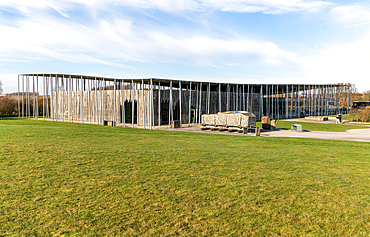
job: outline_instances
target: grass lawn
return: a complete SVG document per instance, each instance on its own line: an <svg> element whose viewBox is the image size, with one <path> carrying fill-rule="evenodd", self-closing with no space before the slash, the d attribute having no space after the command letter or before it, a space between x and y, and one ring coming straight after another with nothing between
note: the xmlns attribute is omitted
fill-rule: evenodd
<svg viewBox="0 0 370 237"><path fill-rule="evenodd" d="M131 236L145 235L150 236L176 235L187 236L203 235L262 236L331 235L344 236L370 235L370 143L308 139L232 136L104 127L100 126L12 119L2 118L0 122L0 236L53 236L87 235L96 236L108 235Z"/></svg>
<svg viewBox="0 0 370 237"><path fill-rule="evenodd" d="M335 124L314 123L307 122L287 121L282 120L278 120L277 123L277 128L286 129L291 129L291 125L294 124L301 124L303 129L303 130L316 131L324 131L341 132L345 132L346 130L353 129L362 129L365 127L356 125ZM262 126L261 122L257 122L256 126L261 128Z"/></svg>

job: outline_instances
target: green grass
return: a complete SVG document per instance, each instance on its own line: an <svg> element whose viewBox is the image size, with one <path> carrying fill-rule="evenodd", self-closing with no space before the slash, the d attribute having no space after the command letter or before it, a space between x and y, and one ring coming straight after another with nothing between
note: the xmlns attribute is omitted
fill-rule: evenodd
<svg viewBox="0 0 370 237"><path fill-rule="evenodd" d="M158 131L51 122L12 119L0 119L0 236L104 236L170 236L174 235L189 236L229 235L234 236L320 235L357 236L370 234L370 143L308 139L235 136Z"/></svg>
<svg viewBox="0 0 370 237"><path fill-rule="evenodd" d="M356 125L335 124L316 123L304 122L290 121L278 120L277 123L277 128L284 129L291 129L291 125L294 124L301 124L303 130L314 131L322 131L341 132L345 132L346 130L353 129L362 129L365 127ZM261 128L262 126L261 122L257 122L256 126Z"/></svg>
<svg viewBox="0 0 370 237"><path fill-rule="evenodd" d="M342 120L348 120L348 114L342 114ZM336 115L332 115L327 117L334 117L335 119Z"/></svg>

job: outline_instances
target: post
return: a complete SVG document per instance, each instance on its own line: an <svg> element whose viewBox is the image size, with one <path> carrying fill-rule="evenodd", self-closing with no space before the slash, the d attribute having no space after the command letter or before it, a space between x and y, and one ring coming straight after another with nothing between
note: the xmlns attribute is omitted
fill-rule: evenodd
<svg viewBox="0 0 370 237"><path fill-rule="evenodd" d="M87 81L88 83L88 109L89 119L89 123L91 123L91 81L88 77Z"/></svg>
<svg viewBox="0 0 370 237"><path fill-rule="evenodd" d="M143 127L145 130L145 103L144 88L144 81L142 78L142 100L143 100L142 104L143 114L142 112L143 120Z"/></svg>
<svg viewBox="0 0 370 237"><path fill-rule="evenodd" d="M180 124L180 128L182 128L182 92L181 81L179 81L179 102L180 116L180 120L179 118Z"/></svg>
<svg viewBox="0 0 370 237"><path fill-rule="evenodd" d="M95 89L94 87L95 93L95 114L97 126L99 124L98 109L98 99L97 88L98 86L97 79L95 76L95 87L94 85Z"/></svg>
<svg viewBox="0 0 370 237"><path fill-rule="evenodd" d="M51 101L51 117L54 122L54 107L53 92L53 83L52 76L50 73L50 85Z"/></svg>
<svg viewBox="0 0 370 237"><path fill-rule="evenodd" d="M82 125L83 123L83 78L81 75L80 82L80 118Z"/></svg>
<svg viewBox="0 0 370 237"><path fill-rule="evenodd" d="M59 78L57 74L56 73L55 82L55 87L56 95L55 110L55 115L56 121L58 121L58 117L59 101Z"/></svg>
<svg viewBox="0 0 370 237"><path fill-rule="evenodd" d="M221 90L221 85L219 82L219 112L223 112L221 111L222 107L222 104L221 101L222 103L221 98L222 95Z"/></svg>
<svg viewBox="0 0 370 237"><path fill-rule="evenodd" d="M170 82L170 93L169 108L169 128L171 128L171 123L172 119L171 116L173 116L172 103L173 99L172 101L172 79Z"/></svg>
<svg viewBox="0 0 370 237"><path fill-rule="evenodd" d="M160 82L159 80L158 91L158 125L160 128L161 124L161 87Z"/></svg>
<svg viewBox="0 0 370 237"><path fill-rule="evenodd" d="M264 101L263 94L263 86L261 83L260 88L260 117L261 119L264 115L263 110L264 109L263 106L263 101L264 103L263 99Z"/></svg>
<svg viewBox="0 0 370 237"><path fill-rule="evenodd" d="M18 109L17 114L18 112L18 118L20 118L20 78L18 74L18 83L17 87L18 91Z"/></svg>
<svg viewBox="0 0 370 237"><path fill-rule="evenodd" d="M116 124L116 115L117 117L116 110L116 79L114 79L114 93L113 98L114 96L113 101L114 99L113 106L114 106L113 111L113 118L112 122L113 121L112 123L114 124L112 124L115 128Z"/></svg>
<svg viewBox="0 0 370 237"><path fill-rule="evenodd" d="M226 90L227 88L226 95L226 111L230 111L230 85L231 84L227 83L227 87Z"/></svg>
<svg viewBox="0 0 370 237"><path fill-rule="evenodd" d="M62 122L64 122L64 98L65 94L64 81L64 75L63 73L62 78L61 85L63 89L62 92L63 93L62 96Z"/></svg>
<svg viewBox="0 0 370 237"><path fill-rule="evenodd" d="M68 93L69 98L68 101L69 105L68 112L68 120L69 118L70 122L73 122L72 107L72 88L73 90L72 83L72 79L70 74L69 79L69 84L68 82L69 91L69 95Z"/></svg>
<svg viewBox="0 0 370 237"><path fill-rule="evenodd" d="M190 83L189 90L190 88L189 93L189 119L188 124L189 122L189 128L191 125L191 96L192 88L191 90L192 86L192 82L190 80Z"/></svg>
<svg viewBox="0 0 370 237"><path fill-rule="evenodd" d="M247 110L248 112L252 112L252 109L249 109L250 95L250 86L248 83L247 92Z"/></svg>
<svg viewBox="0 0 370 237"><path fill-rule="evenodd" d="M209 114L210 106L210 83L208 83L207 92L207 114Z"/></svg>
<svg viewBox="0 0 370 237"><path fill-rule="evenodd" d="M200 96L199 101L199 119L198 121L200 125L201 122L202 108L201 109L202 103L202 81L200 84L200 94L199 98Z"/></svg>
<svg viewBox="0 0 370 237"><path fill-rule="evenodd" d="M287 84L286 87L285 99L286 105L286 118L289 118L289 87Z"/></svg>
<svg viewBox="0 0 370 237"><path fill-rule="evenodd" d="M131 115L132 119L132 128L134 128L134 107L135 91L135 85L133 79L131 80L132 88L132 94L131 98L132 102L132 117Z"/></svg>

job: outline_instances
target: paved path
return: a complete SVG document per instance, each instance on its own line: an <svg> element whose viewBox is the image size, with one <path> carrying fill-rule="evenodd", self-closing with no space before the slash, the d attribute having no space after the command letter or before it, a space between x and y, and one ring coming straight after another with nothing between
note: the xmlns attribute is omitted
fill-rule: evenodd
<svg viewBox="0 0 370 237"><path fill-rule="evenodd" d="M336 140L351 141L370 142L370 128L365 128L363 129L352 129L345 132L335 132L313 131L307 131L299 132L288 130L278 129L274 131L269 131L261 130L261 137L287 137L308 138L323 139ZM224 131L222 132L219 131L201 130L200 127L195 126L191 127L186 127L175 129L162 129L160 130L179 131L190 132L203 133L214 134L233 135L250 136L254 136L254 134L245 135L241 133Z"/></svg>

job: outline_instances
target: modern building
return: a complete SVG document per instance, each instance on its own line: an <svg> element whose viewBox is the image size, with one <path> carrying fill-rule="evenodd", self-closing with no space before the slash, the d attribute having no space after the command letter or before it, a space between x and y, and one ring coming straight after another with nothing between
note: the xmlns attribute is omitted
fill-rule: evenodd
<svg viewBox="0 0 370 237"><path fill-rule="evenodd" d="M201 123L201 115L229 111L246 111L254 113L259 120L263 116L269 116L274 119L296 118L307 116L321 116L345 113L349 110L351 103L350 84L247 84L207 82L152 78L132 79L114 78L67 74L19 74L18 79L18 109L21 117L29 117L49 119L56 121L64 121L87 123L120 125L127 126L141 126L147 128L168 125L173 121L178 120L182 126Z"/></svg>

